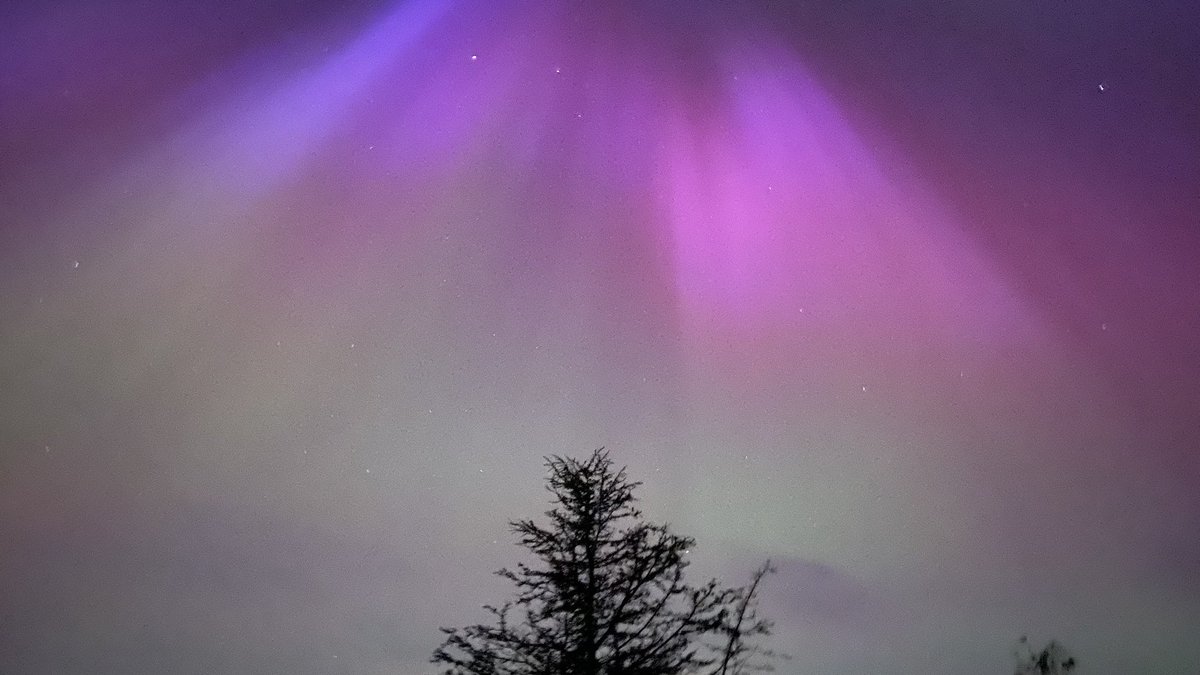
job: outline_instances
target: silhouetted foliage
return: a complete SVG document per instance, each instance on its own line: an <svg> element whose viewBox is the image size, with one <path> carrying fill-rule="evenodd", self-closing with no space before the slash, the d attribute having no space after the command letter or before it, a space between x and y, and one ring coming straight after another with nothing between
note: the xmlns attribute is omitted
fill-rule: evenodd
<svg viewBox="0 0 1200 675"><path fill-rule="evenodd" d="M738 675L754 671L772 671L771 660L782 657L771 650L762 648L752 638L770 636L773 623L758 616L758 587L765 575L776 572L768 560L753 573L751 583L745 588L735 589L735 606L732 620L725 622L719 631L725 640L714 648L721 654L719 667L713 672L717 675Z"/></svg>
<svg viewBox="0 0 1200 675"><path fill-rule="evenodd" d="M1021 636L1018 641L1015 655L1016 663L1015 675L1057 675L1070 672L1076 667L1077 662L1059 642L1052 640L1041 650L1035 652L1031 646L1026 636Z"/></svg>
<svg viewBox="0 0 1200 675"><path fill-rule="evenodd" d="M768 666L760 661L773 655L753 644L753 639L770 634L771 624L757 615L758 588L763 577L773 570L768 563L755 572L748 587L726 589L714 579L696 587L685 582L686 557L695 540L672 533L668 526L644 523L632 491L641 484L628 479L624 468L615 470L607 453L602 448L583 461L555 456L547 459L548 489L553 495L548 528L523 519L509 524L523 546L531 552L536 562L496 572L516 585L516 599L499 606L484 606L494 619L493 624L441 629L448 637L433 655L432 662L444 665L446 675L679 675L699 673L735 675Z"/></svg>

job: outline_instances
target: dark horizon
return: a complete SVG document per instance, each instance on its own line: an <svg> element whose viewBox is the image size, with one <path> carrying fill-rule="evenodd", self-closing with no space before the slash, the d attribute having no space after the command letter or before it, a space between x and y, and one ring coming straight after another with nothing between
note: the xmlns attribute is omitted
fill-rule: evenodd
<svg viewBox="0 0 1200 675"><path fill-rule="evenodd" d="M425 673L442 625L469 624L509 590L490 573L518 555L505 523L545 510L541 458L608 448L637 481L646 515L697 539L693 571L738 583L763 558L778 563L763 600L789 673L1009 673L1014 639L1062 640L1091 674L1200 671L1200 425L1200 12L1192 3L944 2L463 2L451 0L256 3L13 1L0 8L0 545L0 673Z"/></svg>

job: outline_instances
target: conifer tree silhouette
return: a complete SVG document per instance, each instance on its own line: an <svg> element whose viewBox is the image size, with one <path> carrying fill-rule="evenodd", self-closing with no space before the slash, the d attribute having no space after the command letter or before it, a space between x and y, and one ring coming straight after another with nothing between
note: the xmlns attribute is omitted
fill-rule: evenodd
<svg viewBox="0 0 1200 675"><path fill-rule="evenodd" d="M769 666L760 661L774 655L754 645L754 639L770 635L771 623L757 616L757 600L762 578L772 570L769 563L758 569L748 587L724 588L714 579L697 586L685 582L686 556L696 541L673 533L668 526L645 522L635 503L634 491L641 483L629 481L624 468L616 469L603 447L583 461L556 456L547 458L548 488L553 497L546 527L524 519L509 524L534 560L496 572L516 585L515 598L499 606L485 605L495 622L442 630L447 639L433 654L432 662L443 666L445 675L734 675Z"/></svg>

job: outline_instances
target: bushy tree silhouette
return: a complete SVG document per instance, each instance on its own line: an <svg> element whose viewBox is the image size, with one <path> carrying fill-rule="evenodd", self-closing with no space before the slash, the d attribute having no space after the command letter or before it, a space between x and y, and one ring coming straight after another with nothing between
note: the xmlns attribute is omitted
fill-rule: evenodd
<svg viewBox="0 0 1200 675"><path fill-rule="evenodd" d="M1015 675L1057 675L1070 672L1076 668L1077 662L1059 642L1052 640L1043 648L1039 651L1035 651L1031 646L1026 636L1021 636L1018 641L1015 653L1016 666Z"/></svg>
<svg viewBox="0 0 1200 675"><path fill-rule="evenodd" d="M516 585L516 598L500 606L485 606L495 623L440 629L448 636L433 655L432 662L443 665L446 675L679 675L701 673L733 675L767 665L760 661L773 655L754 644L754 638L770 635L771 623L757 616L757 599L762 578L772 570L767 563L756 572L749 587L723 588L714 579L696 587L685 582L686 557L695 540L672 533L668 526L645 523L633 493L640 483L628 480L625 469L615 469L607 452L600 448L584 461L556 456L547 458L548 488L553 497L546 528L528 519L509 523L521 544L531 553L534 562L496 572Z"/></svg>

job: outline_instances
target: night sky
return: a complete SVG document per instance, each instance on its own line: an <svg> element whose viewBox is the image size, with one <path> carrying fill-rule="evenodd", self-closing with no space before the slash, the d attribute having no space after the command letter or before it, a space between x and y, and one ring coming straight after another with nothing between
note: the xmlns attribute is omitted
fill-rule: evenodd
<svg viewBox="0 0 1200 675"><path fill-rule="evenodd" d="M1200 672L1200 10L1191 2L1092 0L741 2L190 1L15 2L0 8L0 673L424 674L441 626L477 622L510 588L490 572L521 558L505 523L547 509L542 456L608 450L639 480L646 514L698 539L691 573L741 584L765 557L781 568L764 589L786 675L1010 673L1015 638L1061 639L1092 674Z"/></svg>

